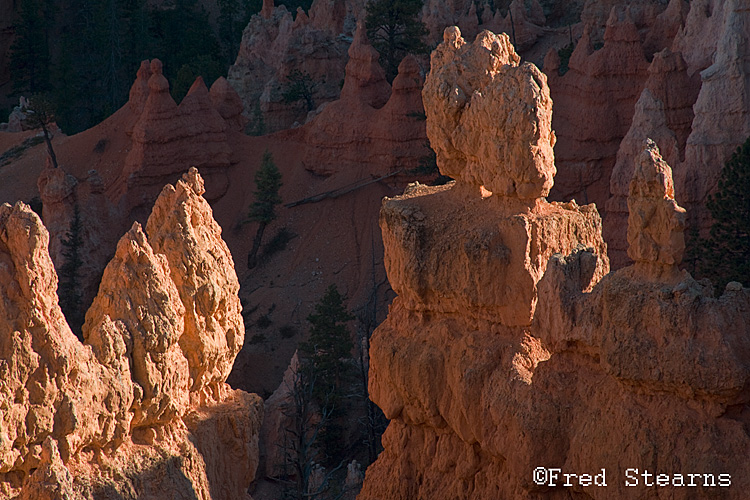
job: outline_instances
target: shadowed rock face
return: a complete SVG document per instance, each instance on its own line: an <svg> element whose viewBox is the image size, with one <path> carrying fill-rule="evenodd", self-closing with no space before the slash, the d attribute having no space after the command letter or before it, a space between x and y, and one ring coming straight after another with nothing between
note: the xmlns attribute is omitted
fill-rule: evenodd
<svg viewBox="0 0 750 500"><path fill-rule="evenodd" d="M738 459L750 444L750 415L747 392L750 375L750 291L733 282L719 299L713 298L711 286L677 270L683 247L684 211L676 203L671 171L652 141L643 146L630 185L630 254L637 264L610 274L599 217L594 207L546 202L541 196L529 199L516 192L488 193L488 180L509 184L536 159L533 138L521 157L499 164L497 157L483 155L473 176L465 174L461 141L481 140L482 126L502 130L502 125L480 122L461 128L463 100L446 98L465 88L448 81L432 82L432 88L444 90L445 99L424 98L429 138L438 155L438 166L451 168L458 181L446 187L411 186L402 196L384 200L380 218L388 277L398 296L371 340L370 395L392 421L383 437L384 452L369 469L359 499L426 499L569 498L573 490L591 499L632 499L634 488L624 486L628 467L679 476L688 485L688 474L729 474L732 487L671 487L669 495L686 500L697 495L741 499L750 485L750 464ZM493 54L484 42L495 35L480 34L474 44L465 44L451 28L432 58L431 78L436 78L459 59L455 54ZM537 466L593 475L605 470L607 487L577 484L573 489L534 483ZM462 65L462 82L484 81L512 75L513 57L505 57L505 66L487 72L486 66ZM533 100L515 100L531 124L545 116L545 85ZM514 115L519 109L498 109L494 116ZM540 86L539 80L527 79L525 86ZM640 488L649 495L640 475Z"/></svg>
<svg viewBox="0 0 750 500"><path fill-rule="evenodd" d="M403 59L392 87L386 82L384 72L378 62L378 54L369 43L364 25L360 23L350 50L350 58L346 68L346 77L340 99L321 106L316 113L310 113L304 126L281 133L300 141L305 149L304 168L320 175L328 175L347 170L352 171L361 170L373 175L380 175L419 168L421 159L428 153L424 120L419 118L424 114L421 92L423 81L419 64L411 54Z"/></svg>
<svg viewBox="0 0 750 500"><path fill-rule="evenodd" d="M386 80L385 72L378 62L380 55L369 43L364 22L360 21L357 25L353 41L348 50L349 60L346 66L346 75L340 98L347 100L356 100L377 109L382 107L388 100L391 90L390 86Z"/></svg>
<svg viewBox="0 0 750 500"><path fill-rule="evenodd" d="M47 249L50 237L38 217L24 204L0 206L0 318L0 405L3 409L0 436L0 491L5 496L25 498L181 498L243 498L257 466L257 440L263 405L258 396L230 389L224 382L245 337L238 295L239 286L230 254L203 194L203 180L193 168L174 186L164 187L144 231L137 222L120 240L114 257L105 270L98 293L86 316L83 345L71 332L57 304L57 277Z"/></svg>
<svg viewBox="0 0 750 500"><path fill-rule="evenodd" d="M355 20L360 18L364 5L363 0L316 0L310 9L309 16L300 10L294 16L282 5L274 7L273 2L265 2L262 12L252 17L245 28L236 61L229 69L227 80L236 90L244 103L245 115L252 120L257 120L262 115L265 132L272 132L289 128L296 122L303 123L307 114L306 108L298 103L286 103L283 96L284 88L292 71L298 70L308 74L314 83L313 98L316 106L337 99L341 91L340 83L344 77L347 60L347 52L355 26Z"/></svg>
<svg viewBox="0 0 750 500"><path fill-rule="evenodd" d="M179 106L174 101L169 92L169 84L162 72L162 64L157 58L150 62L150 74L147 81L147 96L144 101L143 79L148 75L143 67L138 71L138 78L131 89L131 109L135 109L138 117L132 128L132 147L126 158L122 176L129 188L140 178L142 184L150 179L164 178L184 170L183 165L188 164L204 167L208 170L215 168L227 168L230 163L230 150L227 140L228 124L214 106L207 88L201 77L196 80Z"/></svg>
<svg viewBox="0 0 750 500"><path fill-rule="evenodd" d="M713 220L705 206L706 196L715 189L719 172L736 147L743 143L750 134L750 115L748 101L749 82L747 41L750 36L750 10L745 2L710 0L686 3L673 0L660 23L680 21L680 25L667 49L655 54L648 70L648 78L636 104L630 128L619 146L616 163L609 180L611 195L606 204L605 230L613 266L618 268L631 262L627 255L628 244L623 230L626 226L628 190L633 167L637 162L645 138L652 138L673 170L678 202L687 209L688 225L705 235Z"/></svg>
<svg viewBox="0 0 750 500"><path fill-rule="evenodd" d="M551 195L553 199L562 200L574 199L588 203L593 201L601 211L609 195L609 181L619 145L628 130L633 117L634 106L647 78L648 63L644 55L639 32L629 9L614 8L605 12L609 15L604 34L604 46L594 51L593 28L587 26L569 60L569 70L561 77L558 72L559 64L552 64L553 56L545 64L555 108L553 127L559 138L555 148L558 173L555 187Z"/></svg>

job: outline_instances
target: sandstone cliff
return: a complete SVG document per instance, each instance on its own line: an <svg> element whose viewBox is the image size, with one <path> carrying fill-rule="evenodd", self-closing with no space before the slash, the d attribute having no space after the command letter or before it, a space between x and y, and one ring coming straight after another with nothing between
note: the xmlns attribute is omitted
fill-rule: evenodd
<svg viewBox="0 0 750 500"><path fill-rule="evenodd" d="M102 498L244 498L257 466L258 454L257 442L263 403L258 396L231 389L224 382L244 338L234 264L203 194L203 181L194 168L175 185L165 187L155 206L145 230L137 223L120 239L115 256L105 270L97 297L86 315L83 345L73 336L58 306L57 277L48 252L49 236L38 216L22 203L0 206L1 315L0 398L2 429L0 436L0 491L4 497L25 499Z"/></svg>
<svg viewBox="0 0 750 500"><path fill-rule="evenodd" d="M424 94L429 136L440 162L459 178L453 186L439 189L416 186L402 196L384 200L380 218L388 276L397 294L386 321L376 330L371 343L370 394L391 421L383 439L384 451L368 471L360 499L635 498L692 498L699 497L743 498L750 483L748 461L738 460L750 444L747 386L750 381L750 291L733 282L719 299L713 298L711 287L678 270L684 246L685 211L677 205L671 171L653 142L642 145L630 184L628 242L636 265L610 274L598 215L594 207L546 202L542 197L551 186L552 156L537 153L538 148L551 147L549 137L523 134L523 130L545 130L551 118L545 77L514 78L517 74L536 75L535 67L517 64L506 36L481 33L473 44L466 44L453 27L435 52ZM459 144L477 140L483 124L463 125L469 103L488 98L496 87L531 99L514 108L498 111L501 121L520 115L518 127L506 129L502 148L521 152L514 170L503 172L489 155L473 160ZM517 179L536 180L526 199L518 189L489 194L486 185L502 176L501 186L524 186ZM534 472L543 466L592 478L563 487L564 480ZM731 487L703 486L704 474L729 474ZM670 475L668 489L639 474L645 471ZM604 470L606 486L596 486L592 477ZM625 486L629 474L637 476L638 487ZM701 474L695 487L687 474Z"/></svg>

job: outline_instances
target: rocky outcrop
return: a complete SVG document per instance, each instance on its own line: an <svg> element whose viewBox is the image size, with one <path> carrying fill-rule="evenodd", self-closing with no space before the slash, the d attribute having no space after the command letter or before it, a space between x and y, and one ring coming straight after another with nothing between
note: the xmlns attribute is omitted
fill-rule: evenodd
<svg viewBox="0 0 750 500"><path fill-rule="evenodd" d="M122 223L113 211L114 207L108 201L104 193L103 182L96 170L90 170L85 178L79 180L67 172L69 166L65 164L58 168L53 168L48 157L47 164L37 180L37 186L42 204L42 217L46 228L49 233L49 252L58 273L63 272L73 259L72 252L76 251L80 261L75 272L75 280L82 304L89 305L97 293L102 271L111 257L108 248L113 248L117 242L116 232L120 230ZM79 334L83 318L83 311L76 320L81 324L70 324ZM76 227L76 216L79 222ZM72 278L69 270L67 275Z"/></svg>
<svg viewBox="0 0 750 500"><path fill-rule="evenodd" d="M477 34L479 22L477 10L477 6L472 2L460 0L449 2L434 0L428 0L424 2L421 14L421 18L428 30L430 42L439 42L446 26L454 25L458 26L460 30L470 36ZM492 19L494 12L487 6L487 12L485 15L483 6L482 18Z"/></svg>
<svg viewBox="0 0 750 500"><path fill-rule="evenodd" d="M260 443L262 472L266 477L277 478L286 475L289 467L287 452L285 448L289 443L290 435L290 429L294 429L294 392L299 380L299 361L298 354L296 350L279 386L264 402L264 417L260 432Z"/></svg>
<svg viewBox="0 0 750 500"><path fill-rule="evenodd" d="M456 183L440 188L412 186L403 196L384 200L380 220L386 252L385 264L392 287L398 293L387 320L377 329L371 344L370 395L392 421L384 437L385 452L369 470L360 498L425 498L436 497L481 498L496 490L467 488L455 475L465 478L481 475L489 482L503 460L490 457L504 434L487 432L498 420L476 409L484 389L497 391L508 382L489 383L486 377L500 372L524 386L537 363L548 356L544 348L527 333L537 304L537 284L554 252L569 252L581 244L607 254L600 233L600 220L594 208L546 202L542 197L551 186L554 173L549 92L544 76L530 64L520 65L507 36L481 32L473 44L466 44L456 27L446 29L444 41L432 56L433 66L423 92L431 143L437 152L441 172L456 175ZM480 144L485 126L493 137L503 133L503 150L487 157L469 156L464 144ZM505 103L504 90L522 98L523 105L491 115ZM598 279L607 271L606 257L595 263L591 271ZM475 105L484 112L471 121L465 118ZM506 120L517 126L517 133L501 127ZM404 479L418 475L424 479L418 482ZM445 473L460 463L453 475ZM519 107L526 110L524 122Z"/></svg>
<svg viewBox="0 0 750 500"><path fill-rule="evenodd" d="M610 178L611 191L613 195L606 203L607 216L603 225L605 238L608 244L609 255L613 268L620 268L632 262L627 255L628 243L625 229L629 213L628 206L629 183L638 160L638 152L646 138L655 141L667 161L676 164L679 157L679 151L676 136L666 124L666 113L664 103L655 97L649 89L644 89L636 105L633 123L628 133L621 143L616 162Z"/></svg>
<svg viewBox="0 0 750 500"><path fill-rule="evenodd" d="M685 162L675 169L675 182L678 193L682 193L681 203L689 210L695 210L696 224L703 231L710 225L710 216L703 206L708 193L714 190L721 168L734 150L750 136L750 72L747 67L750 62L750 52L748 45L750 38L750 9L745 2L732 0L725 2L716 2L713 9L713 16L720 16L720 30L711 64L700 73L701 81L700 91L693 108L695 114L685 150Z"/></svg>
<svg viewBox="0 0 750 500"><path fill-rule="evenodd" d="M229 84L227 80L222 76L217 79L212 85L209 92L214 107L225 121L229 124L230 128L243 133L248 120L242 115L243 109L242 101L239 96Z"/></svg>
<svg viewBox="0 0 750 500"><path fill-rule="evenodd" d="M241 102L238 96L223 78L216 81L210 93L199 77L178 107L169 93L169 84L161 72L161 61L142 61L130 93L130 99L105 126L100 144L122 139L126 157L117 159L117 164L123 166L112 172L109 164L100 165L110 173L103 179L97 170L81 171L75 163L78 159L62 162L58 170L48 165L40 174L37 183L43 207L43 218L50 235L50 254L59 272L67 262L63 241L69 239L75 212L79 218L80 255L86 256L77 272L83 304L89 305L96 294L102 271L113 254L119 237L135 219L145 221L164 184L178 179L188 165L202 168L206 175L209 199L216 199L226 191L228 184L226 172L232 161L229 137L244 127ZM78 170L77 178L67 172ZM121 134L112 134L113 128Z"/></svg>
<svg viewBox="0 0 750 500"><path fill-rule="evenodd" d="M362 1L324 0L314 0L309 17L302 12L298 12L295 18L283 5L274 7L272 2L265 2L263 12L252 17L244 31L238 55L234 65L230 67L227 79L240 96L244 104L245 114L253 125L267 133L289 128L296 122L303 123L308 111L300 102L286 103L283 94L289 78L294 70L307 74L313 86L313 101L316 106L339 97L347 58L347 51L355 28L354 23L364 5ZM259 128L260 119L263 126Z"/></svg>
<svg viewBox="0 0 750 500"><path fill-rule="evenodd" d="M519 66L520 58L515 52L506 34L495 35L486 30L479 34L474 44L465 45L457 27L446 28L444 41L431 55L432 70L423 91L426 108L434 110L427 124L428 134L442 173L472 184L478 184L502 196L514 195L523 199L534 199L548 194L553 182L554 171L553 150L555 136L550 126L552 105L544 76L532 63ZM524 106L514 105L520 100Z"/></svg>
<svg viewBox="0 0 750 500"><path fill-rule="evenodd" d="M19 99L19 104L13 108L8 117L8 121L4 123L0 123L0 132L18 133L30 128L24 124L27 117L26 110L29 104L27 99L22 96Z"/></svg>
<svg viewBox="0 0 750 500"><path fill-rule="evenodd" d="M62 240L69 229L73 216L75 201L75 193L78 182L76 178L65 172L64 168L54 168L48 156L45 168L37 180L37 185L43 205L43 211L42 215L45 221L45 227L52 234L61 236L57 238L51 238L49 244L49 251L53 261L61 261L63 257L63 249Z"/></svg>
<svg viewBox="0 0 750 500"><path fill-rule="evenodd" d="M658 36L669 37L669 30L674 30L675 21L679 24L679 19L671 18L664 24L658 25L658 21L666 21L664 17L659 18L668 2L664 0L586 0L581 13L581 22L589 28L592 43L597 44L601 43L605 40L607 27L610 23L610 18L613 10L627 11L631 21L642 35L654 37ZM672 14L680 11L673 6ZM672 38L675 32L671 32ZM656 33L661 30L661 34Z"/></svg>
<svg viewBox="0 0 750 500"><path fill-rule="evenodd" d="M750 443L747 387L750 382L750 291L733 282L721 298L713 298L710 284L696 281L677 268L681 260L684 211L676 205L670 171L652 142L642 152L631 183L630 253L638 264L610 274L596 208L524 199L518 192L490 194L480 187L499 174L488 165L444 188L412 187L400 197L384 200L380 218L388 276L398 296L371 340L370 395L391 421L383 437L384 451L368 470L360 499L503 498L570 498L619 499L654 496L668 489L670 497L683 499L713 495L740 500L750 484L747 461L735 460ZM447 73L434 65L423 92L430 139L438 152L439 165L451 165L461 175L460 155L440 161L464 133L479 134L481 121L474 128L434 129L431 121L451 123L443 117L469 113L461 99L442 98L457 94L453 80L431 82ZM474 44L464 44L452 28L433 58L433 65L485 53L485 67L464 65L466 81L489 81L472 99L489 95L493 86L503 87L519 68L507 55L505 71L494 71L494 45L482 44L490 35L480 34ZM524 103L529 122L536 123L549 93L543 78L524 81L538 96ZM668 487L656 487L657 474L667 474ZM532 158L535 142L518 138L530 146L523 153ZM553 172L550 157L539 162Z"/></svg>
<svg viewBox="0 0 750 500"><path fill-rule="evenodd" d="M203 182L194 168L174 186L167 186L155 206L145 232L137 222L119 242L115 256L105 270L99 292L87 314L83 329L84 345L71 333L57 303L57 278L48 251L49 236L37 215L22 203L0 206L0 248L2 300L0 305L1 361L0 405L3 409L0 442L0 492L8 498L181 498L186 495L204 498L243 498L257 466L257 443L263 403L257 396L233 390L223 382L244 339L234 264L203 194Z"/></svg>
<svg viewBox="0 0 750 500"><path fill-rule="evenodd" d="M121 205L129 212L135 210L145 219L151 204L165 183L172 182L185 171L185 164L201 168L207 179L209 200L219 198L227 189L226 171L233 161L228 140L229 135L243 131L246 119L241 116L242 106L240 98L223 78L217 79L210 93L201 77L196 80L178 107L169 92L169 84L163 74L161 60L142 61L130 93L130 98L125 107L128 111L126 130L131 142L123 167L115 180L109 182L105 189L112 204Z"/></svg>
<svg viewBox="0 0 750 500"><path fill-rule="evenodd" d="M659 279L665 276L677 274L677 267L682 261L685 248L684 232L685 226L685 210L676 203L671 168L662 158L654 141L647 140L632 177L628 201L629 216L627 233L629 246L628 255L635 263L635 269L651 279Z"/></svg>
<svg viewBox="0 0 750 500"><path fill-rule="evenodd" d="M673 42L681 30L685 25L690 7L690 3L685 0L670 0L666 9L655 17L652 24L645 37L643 43L644 50L647 56L658 53L666 48L671 47Z"/></svg>
<svg viewBox="0 0 750 500"><path fill-rule="evenodd" d="M504 32L510 36L515 48L520 52L529 49L542 35L544 31L543 27L546 21L543 9L537 0L533 0L530 2L525 2L521 0L513 0L509 5L507 14L503 17L499 9L495 11L495 14L491 21L486 23L481 27L498 32Z"/></svg>
<svg viewBox="0 0 750 500"><path fill-rule="evenodd" d="M284 102L283 92L294 69L307 73L314 84L313 99L315 108L338 98L348 57L353 57L347 48L354 38L356 22L364 22L366 1L361 0L314 0L308 15L300 10L293 15L283 5L274 7L272 2L265 2L262 13L253 17L244 31L240 50L234 65L230 68L228 80L241 96L253 129L265 133L278 131L307 121L308 110L300 102L292 103ZM424 4L420 16L429 31L425 41L429 45L438 43L446 26L455 24L472 38L483 28L513 34L517 49L524 50L533 46L544 33L545 13L537 0L529 2L514 0L503 12L489 2L428 0ZM360 53L356 57L364 59L359 71L370 72L367 68L371 55Z"/></svg>
<svg viewBox="0 0 750 500"><path fill-rule="evenodd" d="M186 163L200 167L228 167L230 152L226 136L228 126L213 104L203 80L199 77L191 87L186 96L178 107L169 93L169 85L162 73L161 62L154 59L151 63L151 75L148 79L149 92L140 116L134 126L132 134L133 145L126 159L123 174L132 177L162 177L172 175L183 170ZM136 81L135 87L141 82ZM138 90L137 95L142 96Z"/></svg>
<svg viewBox="0 0 750 500"><path fill-rule="evenodd" d="M424 5L421 16L422 20L428 29L430 42L437 43L441 40L444 28L451 25L456 25L466 37L473 38L483 29L490 30L498 33L503 32L515 38L514 45L518 51L522 51L532 46L542 34L544 25L546 21L543 8L537 0L526 2L519 0L514 0L504 7L501 12L500 4L492 4L486 1L482 2L476 2L464 0L458 0L451 2L428 0Z"/></svg>
<svg viewBox="0 0 750 500"><path fill-rule="evenodd" d="M360 21L357 26L353 41L348 51L349 61L346 66L346 75L340 98L344 100L356 100L377 109L382 107L388 100L391 90L385 76L385 72L378 62L379 54L369 43L364 22Z"/></svg>
<svg viewBox="0 0 750 500"><path fill-rule="evenodd" d="M610 188L612 196L606 203L607 217L604 222L604 234L608 242L610 259L615 267L621 267L631 262L626 255L627 243L623 229L626 225L628 214L627 202L629 191L629 184L644 140L651 139L657 144L666 161L672 165L679 165L684 159L687 138L690 132L693 118L693 107L700 85L696 75L688 77L686 65L681 54L665 49L661 52L656 54L649 68L649 77L636 105L633 120L630 129L620 144L615 165L610 178Z"/></svg>

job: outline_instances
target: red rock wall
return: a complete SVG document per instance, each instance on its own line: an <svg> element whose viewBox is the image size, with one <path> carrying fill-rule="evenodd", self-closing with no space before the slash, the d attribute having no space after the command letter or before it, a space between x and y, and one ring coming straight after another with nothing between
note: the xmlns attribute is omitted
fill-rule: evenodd
<svg viewBox="0 0 750 500"><path fill-rule="evenodd" d="M648 64L644 55L638 30L628 10L613 9L604 34L604 46L594 51L588 29L578 43L569 61L569 70L562 76L558 76L557 67L545 63L554 109L552 125L558 139L555 149L555 155L558 172L555 188L551 194L552 199L561 200L575 199L581 203L595 202L600 211L609 197L609 181L620 142L630 127L636 101L646 80Z"/></svg>

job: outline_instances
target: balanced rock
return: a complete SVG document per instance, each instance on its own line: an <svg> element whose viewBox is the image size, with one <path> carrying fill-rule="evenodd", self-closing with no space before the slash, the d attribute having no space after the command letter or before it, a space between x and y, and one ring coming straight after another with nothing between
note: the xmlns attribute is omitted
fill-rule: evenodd
<svg viewBox="0 0 750 500"><path fill-rule="evenodd" d="M542 197L552 185L554 170L552 153L551 104L543 75L531 65L518 66L518 57L506 36L481 32L473 44L466 44L455 27L446 29L444 42L433 52L431 70L423 95L429 135L442 173L457 176L457 182L436 188L412 184L402 196L384 199L379 219L385 248L385 265L391 285L397 294L386 321L379 326L371 339L370 395L391 421L383 439L385 449L375 464L368 469L360 499L524 497L516 464L503 468L505 450L514 438L498 429L516 425L508 414L517 411L509 401L527 391L537 366L550 354L529 332L537 305L537 286L553 253L570 253L581 245L597 253L590 271L591 287L607 272L606 246L601 237L601 221L594 207L546 202ZM484 119L467 120L477 106Z"/></svg>
<svg viewBox="0 0 750 500"><path fill-rule="evenodd" d="M519 64L520 60L506 34L496 35L488 31L480 32L473 44L466 44L457 26L445 29L444 39L431 56L431 70L425 82L423 99L427 112L427 131L432 148L436 151L438 165L442 174L453 177L462 182L481 186L498 195L529 199L546 196L552 186L555 172L553 151L555 136L551 126L552 103L544 74L530 63Z"/></svg>
<svg viewBox="0 0 750 500"><path fill-rule="evenodd" d="M459 179L445 187L410 186L402 196L383 200L380 218L388 277L397 296L371 339L369 393L391 421L382 438L384 450L367 471L360 499L426 499L567 498L577 495L598 500L627 500L634 496L633 475L644 492L657 474L669 475L669 495L684 500L706 495L741 500L750 486L750 463L738 459L750 445L747 423L747 388L750 383L750 291L734 282L719 299L713 297L712 286L676 269L682 254L684 212L676 204L669 169L652 142L640 156L630 188L631 254L637 264L609 274L597 208L491 193L489 180L511 184L515 174L488 160L474 177L466 175L465 151L455 146L464 129L452 126L471 110L463 103L484 97L479 83L497 78L490 64L462 65L461 87L448 78L424 94L429 136L440 164ZM453 28L432 56L431 79L471 50L490 61L491 52L467 47ZM515 107L527 106L527 121L535 124L545 99L515 100ZM554 477L558 468L592 475L569 490L563 476ZM594 484L593 474L604 474L607 488ZM503 117L519 109L492 109ZM529 147L516 162L528 161Z"/></svg>

